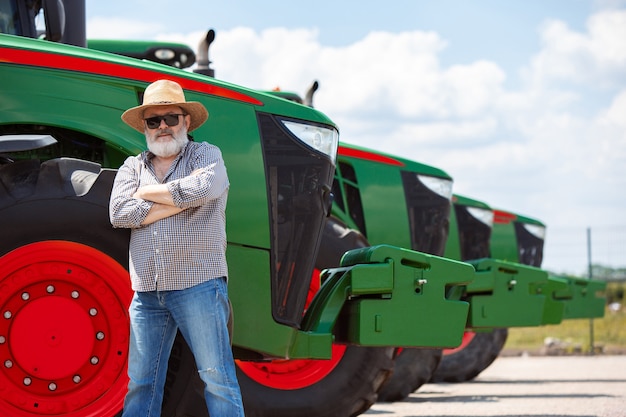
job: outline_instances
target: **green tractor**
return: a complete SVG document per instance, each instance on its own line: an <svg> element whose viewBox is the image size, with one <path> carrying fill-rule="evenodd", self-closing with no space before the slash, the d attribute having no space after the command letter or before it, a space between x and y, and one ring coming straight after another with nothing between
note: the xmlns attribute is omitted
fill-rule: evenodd
<svg viewBox="0 0 626 417"><path fill-rule="evenodd" d="M190 100L202 101L211 113L211 122L194 132L199 140L207 138L222 148L232 186L228 208L228 254L231 298L236 319L232 347L239 359L260 359L267 357L327 355L321 335L299 330L309 289L309 282L329 201L337 137L336 126L321 113L256 92L169 67L65 45L0 34L1 65L0 166L0 228L4 231L0 251L0 281L4 289L0 301L5 317L0 332L5 365L0 375L5 390L0 405L1 415L41 415L58 414L114 416L120 411L127 384L128 305L132 294L127 273L129 233L112 228L108 221L108 199L116 169L126 157L142 151L145 139L121 123L120 113L140 102L145 85L158 78L172 78L184 87ZM173 415L194 376L194 362L180 342L171 361L164 415Z"/></svg>
<svg viewBox="0 0 626 417"><path fill-rule="evenodd" d="M338 140L337 127L328 117L313 108L170 66L85 48L84 4L81 0L45 1L46 33L38 33L33 22L39 2L0 0L4 34L0 34L0 229L4 233L0 246L0 304L4 318L0 328L0 349L5 364L0 371L0 415L27 417L55 415L112 417L121 414L127 381L128 307L132 294L128 276L128 232L110 227L107 204L116 169L126 157L143 151L146 139L120 121L121 112L140 103L145 86L159 77L180 82L189 100L204 102L210 113L210 121L193 133L198 140L208 140L222 148L231 184L227 214L229 289L234 312L233 343L247 416L355 416L370 408L390 373L396 346L441 348L459 345L469 310L468 302L446 298L450 289L473 281L474 268L469 264L387 245L345 244L344 226L330 227L326 219L330 209ZM206 416L197 370L183 339L178 337L170 359L162 416ZM446 223L448 199L434 192L428 218L415 219L433 226L427 243L442 249L445 240L433 220ZM268 375L283 365L291 378L268 382ZM318 375L310 375L307 361L331 364ZM330 256L319 251L322 241L329 242ZM341 361L332 361L337 350L343 351ZM407 174L407 183L417 183L413 175ZM168 58L167 50L154 55ZM292 371L294 362L302 372Z"/></svg>

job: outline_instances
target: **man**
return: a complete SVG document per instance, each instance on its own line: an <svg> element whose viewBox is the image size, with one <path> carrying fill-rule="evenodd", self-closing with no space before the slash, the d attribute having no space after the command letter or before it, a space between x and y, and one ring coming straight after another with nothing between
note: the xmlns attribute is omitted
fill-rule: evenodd
<svg viewBox="0 0 626 417"><path fill-rule="evenodd" d="M188 133L202 125L209 117L206 109L200 102L187 102L180 84L167 80L159 80L147 86L142 105L123 112L122 121L146 135L148 150L134 157L128 157L117 173L110 200L110 219L114 227L131 228L129 268L134 296L130 306L129 386L124 405L123 417L160 416L169 356L177 330L181 331L193 354L201 377L205 384L205 398L210 415L217 417L244 416L243 407L228 332L229 307L227 289L225 213L229 183L221 151L214 145L189 141Z"/></svg>

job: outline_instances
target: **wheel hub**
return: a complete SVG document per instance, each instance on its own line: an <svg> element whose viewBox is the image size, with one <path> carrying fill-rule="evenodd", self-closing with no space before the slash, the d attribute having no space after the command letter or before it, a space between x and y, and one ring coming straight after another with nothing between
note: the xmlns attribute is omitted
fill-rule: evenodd
<svg viewBox="0 0 626 417"><path fill-rule="evenodd" d="M111 259L92 248L68 242L42 242L25 246L0 258L0 414L19 417L63 414L74 417L93 415L110 416L121 409L126 382L126 364L128 344L128 320L126 311L131 291L127 288L116 288L114 277L119 274L127 281L127 272Z"/></svg>
<svg viewBox="0 0 626 417"><path fill-rule="evenodd" d="M96 340L95 324L77 302L58 296L42 297L30 302L22 308L16 316L10 328L8 340L11 351L18 367L22 369L25 373L44 380L61 380L71 375L83 379L77 371L88 362Z"/></svg>

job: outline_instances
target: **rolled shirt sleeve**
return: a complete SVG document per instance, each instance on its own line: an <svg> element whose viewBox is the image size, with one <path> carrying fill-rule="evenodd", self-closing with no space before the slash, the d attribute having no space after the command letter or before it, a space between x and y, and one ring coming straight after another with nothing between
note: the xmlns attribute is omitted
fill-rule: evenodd
<svg viewBox="0 0 626 417"><path fill-rule="evenodd" d="M139 187L143 162L137 157L128 157L116 175L110 199L109 210L110 221L114 228L139 228L146 217L151 208L154 203L131 197Z"/></svg>
<svg viewBox="0 0 626 417"><path fill-rule="evenodd" d="M193 175L189 175L179 179L173 180L167 183L168 189L176 206L182 208L197 207L208 203L212 200L218 198L228 189L229 185L226 169L221 153L219 149L206 143L199 144L204 147L204 152L197 152L193 161L191 169L198 172Z"/></svg>

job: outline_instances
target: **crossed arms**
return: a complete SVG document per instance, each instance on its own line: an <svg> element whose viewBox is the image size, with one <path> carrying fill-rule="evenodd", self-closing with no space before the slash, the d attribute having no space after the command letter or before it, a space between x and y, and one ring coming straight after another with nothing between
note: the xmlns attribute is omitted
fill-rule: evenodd
<svg viewBox="0 0 626 417"><path fill-rule="evenodd" d="M162 219L182 212L185 209L176 206L166 184L155 184L140 187L133 195L133 198L140 199L153 202L154 203L151 207L146 217L141 223L142 226L148 225Z"/></svg>
<svg viewBox="0 0 626 417"><path fill-rule="evenodd" d="M169 183L147 185L137 188L137 181L132 167L123 166L118 173L112 193L109 211L111 222L114 227L129 228L135 228L151 224L159 220L175 215L192 206L202 204L202 198L191 203L177 204ZM187 178L197 178L202 187L201 177L208 177L207 169L200 168L193 171Z"/></svg>

